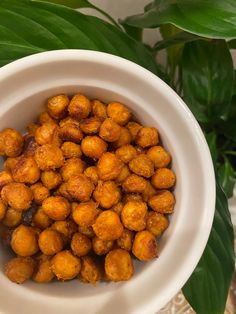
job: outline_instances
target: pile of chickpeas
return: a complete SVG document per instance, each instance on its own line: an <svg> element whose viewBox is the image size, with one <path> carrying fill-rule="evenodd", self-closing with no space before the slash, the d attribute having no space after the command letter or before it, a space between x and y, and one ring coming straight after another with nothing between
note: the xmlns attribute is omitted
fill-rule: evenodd
<svg viewBox="0 0 236 314"><path fill-rule="evenodd" d="M158 256L157 239L168 226L168 215L174 211L175 199L172 190L176 180L175 175L170 168L171 156L161 144L157 129L153 127L146 127L137 122L128 108L119 102L104 103L99 100L91 100L81 94L77 94L70 98L62 93L47 100L47 110L41 113L36 123L32 123L27 126L27 134L23 135L13 128L7 128L0 132L0 155L4 156L4 170L0 171L0 187L1 195L0 204L1 236L2 242L15 255L5 266L5 274L13 282L20 284L31 278L38 283L47 283L55 279L62 281L78 278L83 282L95 284L100 280L117 281L130 280L134 271L132 256L141 261L150 261Z"/></svg>

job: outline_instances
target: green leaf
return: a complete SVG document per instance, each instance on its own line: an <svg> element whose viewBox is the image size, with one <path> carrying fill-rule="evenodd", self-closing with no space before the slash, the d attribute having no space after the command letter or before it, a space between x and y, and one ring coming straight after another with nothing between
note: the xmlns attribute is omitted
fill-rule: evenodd
<svg viewBox="0 0 236 314"><path fill-rule="evenodd" d="M141 41L142 41L142 36L143 32L142 28L139 28L127 25L123 25L124 28L127 34L136 40Z"/></svg>
<svg viewBox="0 0 236 314"><path fill-rule="evenodd" d="M197 314L217 314L224 313L228 292L234 271L234 236L233 229L228 208L227 199L219 184L216 184L216 208L213 225L207 245L201 258L194 272L183 288L183 292L186 298Z"/></svg>
<svg viewBox="0 0 236 314"><path fill-rule="evenodd" d="M196 117L201 122L214 122L222 118L226 118L227 114L229 110L233 91L234 79L234 71L232 58L226 42L222 40L215 40L209 42L200 40L195 42L187 43L185 46L182 59L182 69L183 87L184 99Z"/></svg>
<svg viewBox="0 0 236 314"><path fill-rule="evenodd" d="M211 132L206 134L205 135L211 154L212 159L213 161L213 163L215 166L218 158L218 151L216 141L217 141L217 137L215 132Z"/></svg>
<svg viewBox="0 0 236 314"><path fill-rule="evenodd" d="M142 43L136 41L112 25L98 18L84 15L67 7L43 2L23 0L19 1L15 0L0 0L0 64L3 65L9 62L28 55L38 52L50 50L70 48L96 50L109 53L123 57L141 65L162 77L162 74L151 54ZM8 31L10 35L7 38Z"/></svg>
<svg viewBox="0 0 236 314"><path fill-rule="evenodd" d="M224 134L227 138L236 143L236 103L236 95L235 95L232 97L230 110L229 112L228 119L225 121L221 121L219 128L220 132ZM229 147L227 148L232 150L232 147Z"/></svg>
<svg viewBox="0 0 236 314"><path fill-rule="evenodd" d="M161 25L170 23L184 30L204 37L213 38L236 38L236 0L200 0L196 1L192 0L158 0L160 1L155 1L147 7L145 13L128 17L122 23L143 28L153 28L158 27Z"/></svg>
<svg viewBox="0 0 236 314"><path fill-rule="evenodd" d="M236 49L236 39L233 39L229 41L228 44L230 49Z"/></svg>
<svg viewBox="0 0 236 314"><path fill-rule="evenodd" d="M225 160L224 164L222 164L218 170L219 181L228 199L229 198L233 196L233 191L236 180L235 173L233 168L231 164L227 158L225 158Z"/></svg>

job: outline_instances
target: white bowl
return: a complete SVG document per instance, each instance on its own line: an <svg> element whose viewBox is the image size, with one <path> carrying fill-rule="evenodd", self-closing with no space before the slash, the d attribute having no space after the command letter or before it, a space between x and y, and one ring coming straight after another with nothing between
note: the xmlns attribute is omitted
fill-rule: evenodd
<svg viewBox="0 0 236 314"><path fill-rule="evenodd" d="M135 274L130 281L117 283L100 283L95 287L81 283L77 280L64 283L37 284L30 282L20 286L9 281L2 272L3 264L8 258L5 249L1 249L0 262L1 269L0 276L0 313L25 314L66 314L94 314L134 314L155 313L165 305L181 288L192 273L200 258L207 242L213 219L215 199L215 185L214 172L208 147L201 129L190 111L180 98L172 89L156 76L143 68L127 60L111 55L98 52L78 50L63 50L37 54L14 62L0 69L0 129L12 126L23 132L25 126L36 118L37 114L43 109L47 98L58 93L72 94L81 92L93 98L98 98L108 102L115 100L125 103L133 111L143 124L157 127L161 135L164 145L170 152L173 158L173 168L177 176L177 182L175 193L177 201L170 225L159 243L160 257L148 263L135 262Z"/></svg>

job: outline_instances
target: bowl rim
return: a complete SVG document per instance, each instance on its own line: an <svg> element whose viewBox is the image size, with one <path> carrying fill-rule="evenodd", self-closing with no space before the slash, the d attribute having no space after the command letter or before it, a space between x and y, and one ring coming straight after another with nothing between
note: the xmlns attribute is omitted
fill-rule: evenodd
<svg viewBox="0 0 236 314"><path fill-rule="evenodd" d="M161 301L150 300L150 303L146 306L145 313L151 313L155 307L163 307L183 286L191 275L198 263L206 246L210 233L213 221L215 209L215 204L216 194L214 169L209 148L203 133L197 121L190 110L178 94L161 79L159 77L148 70L137 64L124 58L107 53L90 50L76 49L62 49L43 52L28 56L12 62L0 68L1 81L27 68L33 67L37 65L61 61L61 62L72 61L88 61L106 65L123 67L128 72L134 72L147 78L154 87L162 89L162 93L167 93L169 97L174 97L176 100L176 109L186 116L186 122L188 126L195 129L197 139L201 146L201 152L204 157L203 170L206 171L208 178L208 194L206 204L209 210L204 217L206 218L205 225L207 228L202 236L198 238L198 244L193 255L185 262L185 268L181 267L179 271L178 278L175 282L172 282L172 286L168 293L161 297ZM2 110L0 109L0 115Z"/></svg>

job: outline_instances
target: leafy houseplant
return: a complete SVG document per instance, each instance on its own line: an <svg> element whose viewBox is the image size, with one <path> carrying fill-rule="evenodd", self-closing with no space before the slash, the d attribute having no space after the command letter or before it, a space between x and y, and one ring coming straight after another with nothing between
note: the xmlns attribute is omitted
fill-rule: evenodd
<svg viewBox="0 0 236 314"><path fill-rule="evenodd" d="M163 79L181 95L192 111L203 129L210 148L217 178L217 195L215 215L210 237L201 260L190 278L183 288L183 293L195 311L204 314L218 314L224 312L229 287L234 270L233 229L228 208L227 199L232 196L236 175L235 171L236 159L236 89L235 71L229 49L236 49L236 0L155 0L145 7L143 14L129 17L118 23L105 12L85 0L55 0L41 1L19 0L0 0L0 66L27 55L49 50L71 48L97 50L115 54L133 61L148 69ZM142 43L142 32L143 28L159 28L163 39L151 47ZM71 8L81 8L89 7L99 11L112 23L109 23L95 17L84 15ZM165 68L156 62L156 56L162 49L166 49L168 60Z"/></svg>

